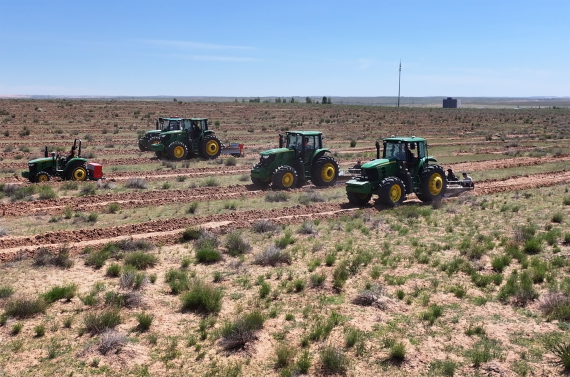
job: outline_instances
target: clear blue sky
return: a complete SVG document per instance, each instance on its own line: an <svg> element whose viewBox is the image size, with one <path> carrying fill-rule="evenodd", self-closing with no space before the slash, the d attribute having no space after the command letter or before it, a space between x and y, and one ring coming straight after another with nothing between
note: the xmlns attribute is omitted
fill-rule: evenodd
<svg viewBox="0 0 570 377"><path fill-rule="evenodd" d="M511 1L503 0L406 1L326 0L189 1L153 0L0 0L0 95L96 95L253 96L396 96L398 87L398 62L402 59L402 96L570 96L570 0Z"/></svg>

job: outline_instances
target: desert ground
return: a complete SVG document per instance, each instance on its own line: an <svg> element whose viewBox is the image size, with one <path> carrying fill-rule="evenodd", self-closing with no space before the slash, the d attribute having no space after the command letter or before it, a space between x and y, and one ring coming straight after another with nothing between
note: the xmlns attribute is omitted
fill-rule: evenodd
<svg viewBox="0 0 570 377"><path fill-rule="evenodd" d="M1 99L0 112L0 376L292 376L303 375L392 376L548 376L567 374L570 362L570 110L558 108L524 109L473 109L405 108L345 105L89 100ZM261 151L276 147L278 134L289 130L320 130L326 136L324 143L343 170L376 157L375 142L391 135L425 137L429 153L446 169L468 172L476 184L475 190L428 205L409 195L404 205L391 209L373 202L360 208L349 205L343 183L325 189L309 185L284 192L253 186L249 173ZM139 152L137 141L143 131L153 129L157 116L205 117L221 141L244 143L245 155L239 158L222 156L214 160L193 159L176 163L158 160L151 152ZM83 139L83 156L102 165L106 179L95 183L57 180L35 185L20 176L29 160L43 156L44 148L66 154L75 138Z"/></svg>

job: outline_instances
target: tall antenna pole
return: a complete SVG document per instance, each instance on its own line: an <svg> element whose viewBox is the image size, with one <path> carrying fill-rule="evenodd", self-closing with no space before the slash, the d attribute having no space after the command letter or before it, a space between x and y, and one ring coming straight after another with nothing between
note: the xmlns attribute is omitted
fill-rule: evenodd
<svg viewBox="0 0 570 377"><path fill-rule="evenodd" d="M400 107L400 90L401 74L401 61L400 59L399 70L399 81L398 98L398 102L397 107Z"/></svg>

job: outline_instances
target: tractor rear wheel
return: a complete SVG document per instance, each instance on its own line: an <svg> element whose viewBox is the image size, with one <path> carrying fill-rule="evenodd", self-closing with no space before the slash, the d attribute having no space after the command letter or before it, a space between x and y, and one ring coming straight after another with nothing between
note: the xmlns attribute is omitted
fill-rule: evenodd
<svg viewBox="0 0 570 377"><path fill-rule="evenodd" d="M359 206L363 206L367 204L370 200L372 196L372 194L367 194L351 192L347 192L347 196L350 203Z"/></svg>
<svg viewBox="0 0 570 377"><path fill-rule="evenodd" d="M40 183L44 182L48 182L50 180L50 176L47 172L43 171L40 171L35 177L35 182Z"/></svg>
<svg viewBox="0 0 570 377"><path fill-rule="evenodd" d="M171 160L175 161L179 161L187 158L188 156L188 150L187 146L183 143L179 141L177 141L170 144L167 149L168 151L168 158Z"/></svg>
<svg viewBox="0 0 570 377"><path fill-rule="evenodd" d="M293 167L285 165L278 168L274 173L272 177L272 187L276 189L285 190L290 189L295 187L298 179L297 173Z"/></svg>
<svg viewBox="0 0 570 377"><path fill-rule="evenodd" d="M394 207L398 205L402 204L405 198L405 187L403 183L399 178L395 177L390 177L384 179L380 184L378 189L379 201L383 204L390 207Z"/></svg>
<svg viewBox="0 0 570 377"><path fill-rule="evenodd" d="M313 165L311 172L311 179L313 183L317 186L331 186L335 185L338 177L339 171L339 167L337 161L333 158L329 156L325 156L318 159Z"/></svg>
<svg viewBox="0 0 570 377"><path fill-rule="evenodd" d="M87 179L88 175L86 167L83 165L77 165L72 167L71 167L68 173L67 179L69 180L80 181L84 181Z"/></svg>
<svg viewBox="0 0 570 377"><path fill-rule="evenodd" d="M437 199L442 198L445 193L447 186L447 182L445 176L444 170L441 166L437 165L429 165L420 176L421 187L422 193L416 195L420 200L424 202L431 202Z"/></svg>
<svg viewBox="0 0 570 377"><path fill-rule="evenodd" d="M220 155L221 151L221 143L218 138L214 135L206 135L200 143L200 154L203 158L208 159L215 159Z"/></svg>

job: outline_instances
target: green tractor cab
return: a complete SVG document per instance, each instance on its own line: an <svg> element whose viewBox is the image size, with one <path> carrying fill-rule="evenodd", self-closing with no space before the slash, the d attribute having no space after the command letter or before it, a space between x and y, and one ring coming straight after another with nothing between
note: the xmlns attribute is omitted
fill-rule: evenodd
<svg viewBox="0 0 570 377"><path fill-rule="evenodd" d="M156 156L160 159L166 159L174 161L180 161L198 155L206 159L214 159L218 157L222 150L222 145L219 139L215 135L213 131L208 129L208 123L206 118L193 118L189 119L177 118L160 118L169 122L169 127L174 127L174 129L158 133L160 136L153 136L149 142L150 150L155 152Z"/></svg>
<svg viewBox="0 0 570 377"><path fill-rule="evenodd" d="M382 158L380 158L380 143L376 141L377 158L362 165L360 171L360 175L346 183L346 189L349 202L356 205L364 205L368 203L373 194L377 194L379 202L390 207L401 204L405 199L407 194L415 193L419 199L425 202L430 202L442 198L446 191L447 183L444 169L438 165L431 165L430 162L437 162L434 157L428 156L427 143L425 139L414 136L410 137L391 137L383 140L383 149Z"/></svg>
<svg viewBox="0 0 570 377"><path fill-rule="evenodd" d="M88 164L87 159L81 157L81 140L76 138L68 156L61 156L55 152L48 154L47 145L45 148L44 157L32 160L28 162L28 171L23 171L22 176L32 182L46 182L55 176L67 180L84 181L88 179L94 180L103 179L101 165L97 164Z"/></svg>
<svg viewBox="0 0 570 377"><path fill-rule="evenodd" d="M164 132L180 130L184 121L189 121L189 119L185 119L177 117L159 117L156 121L155 126L155 130L151 130L146 132L139 140L139 149L143 152L147 151L151 151L150 145L156 144L160 142L160 134Z"/></svg>
<svg viewBox="0 0 570 377"><path fill-rule="evenodd" d="M338 178L339 168L337 161L325 153L330 153L329 149L323 147L322 139L324 138L321 132L315 131L289 131L284 135L279 134L279 148L264 151L260 153L260 161L251 168L251 180L257 187L266 188L271 184L274 189L288 189L302 186L309 180L317 186L331 186L335 184Z"/></svg>

